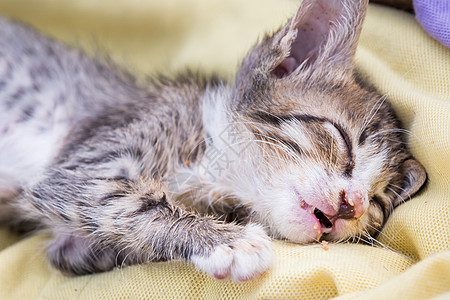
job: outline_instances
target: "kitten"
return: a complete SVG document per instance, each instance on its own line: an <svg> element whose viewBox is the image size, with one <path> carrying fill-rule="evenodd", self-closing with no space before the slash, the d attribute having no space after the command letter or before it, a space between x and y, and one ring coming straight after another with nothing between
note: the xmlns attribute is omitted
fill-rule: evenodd
<svg viewBox="0 0 450 300"><path fill-rule="evenodd" d="M263 228L273 237L300 243L343 240L367 232L374 235L380 230L393 208L417 192L426 179L425 169L407 151L394 112L383 96L364 86L355 74L353 60L368 0L304 0L291 20L277 32L266 37L252 48L243 61L232 84L188 74L173 79L159 78L143 87L130 76L116 72L78 52L5 19L0 19L0 216L3 222L15 227L36 226L47 230L54 236L47 250L48 260L61 271L72 274L84 274L109 270L117 265L186 258L200 269L219 279L231 277L235 282L254 278L270 267L273 257L270 239Z"/></svg>

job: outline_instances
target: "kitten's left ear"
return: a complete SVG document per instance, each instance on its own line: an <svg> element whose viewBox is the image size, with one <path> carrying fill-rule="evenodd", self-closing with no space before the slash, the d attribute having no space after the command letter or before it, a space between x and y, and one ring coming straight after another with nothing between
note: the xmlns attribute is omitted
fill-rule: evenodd
<svg viewBox="0 0 450 300"><path fill-rule="evenodd" d="M400 170L403 178L402 189L401 193L394 201L394 207L399 205L410 198L412 196L423 186L426 180L427 176L426 172L423 166L416 160L411 158L402 163Z"/></svg>
<svg viewBox="0 0 450 300"><path fill-rule="evenodd" d="M334 68L346 72L352 72L353 66L353 60L366 11L369 0L304 0L288 26L284 34L278 42L281 49L288 49L289 54L275 66L272 72L276 77L283 77L289 75L300 66L311 66L310 70Z"/></svg>
<svg viewBox="0 0 450 300"><path fill-rule="evenodd" d="M268 79L284 78L294 73L298 75L295 80L307 80L311 82L328 78L335 80L348 78L353 72L353 59L369 0L303 0L294 17L280 30L271 36L267 36L251 49L243 61L236 75L235 87L236 99L240 99L247 91L256 91L263 92Z"/></svg>

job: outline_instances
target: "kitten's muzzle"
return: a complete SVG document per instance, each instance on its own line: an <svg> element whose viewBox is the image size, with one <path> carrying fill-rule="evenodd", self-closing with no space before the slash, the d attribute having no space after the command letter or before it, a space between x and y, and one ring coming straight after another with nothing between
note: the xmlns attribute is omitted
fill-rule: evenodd
<svg viewBox="0 0 450 300"><path fill-rule="evenodd" d="M333 227L334 223L337 219L356 219L363 215L365 211L363 204L363 200L361 193L357 192L346 192L345 190L341 190L339 194L340 200L340 204L338 212L334 215L331 216L326 214L318 208L314 208L314 214L322 226L322 227L327 229Z"/></svg>

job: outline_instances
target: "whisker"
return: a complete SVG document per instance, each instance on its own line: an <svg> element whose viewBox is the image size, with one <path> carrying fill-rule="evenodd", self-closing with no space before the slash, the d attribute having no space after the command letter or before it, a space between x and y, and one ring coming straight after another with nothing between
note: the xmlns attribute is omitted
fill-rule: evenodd
<svg viewBox="0 0 450 300"><path fill-rule="evenodd" d="M371 109L369 113L368 112L368 116L363 122L363 124L360 130L360 134L365 130L375 116L386 100L388 95L389 94L385 94L380 97ZM374 110L375 108L375 112Z"/></svg>

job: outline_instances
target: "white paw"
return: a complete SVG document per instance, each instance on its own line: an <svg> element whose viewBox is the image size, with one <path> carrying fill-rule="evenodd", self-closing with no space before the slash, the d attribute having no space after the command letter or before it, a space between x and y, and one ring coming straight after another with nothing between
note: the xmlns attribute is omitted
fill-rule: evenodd
<svg viewBox="0 0 450 300"><path fill-rule="evenodd" d="M270 239L260 226L251 224L245 227L244 236L234 241L232 245L223 245L216 246L210 255L206 256L195 255L191 257L191 261L200 269L213 276L218 279L225 279L230 277L236 282L248 280L255 278L266 271L272 265L273 259L273 252Z"/></svg>

